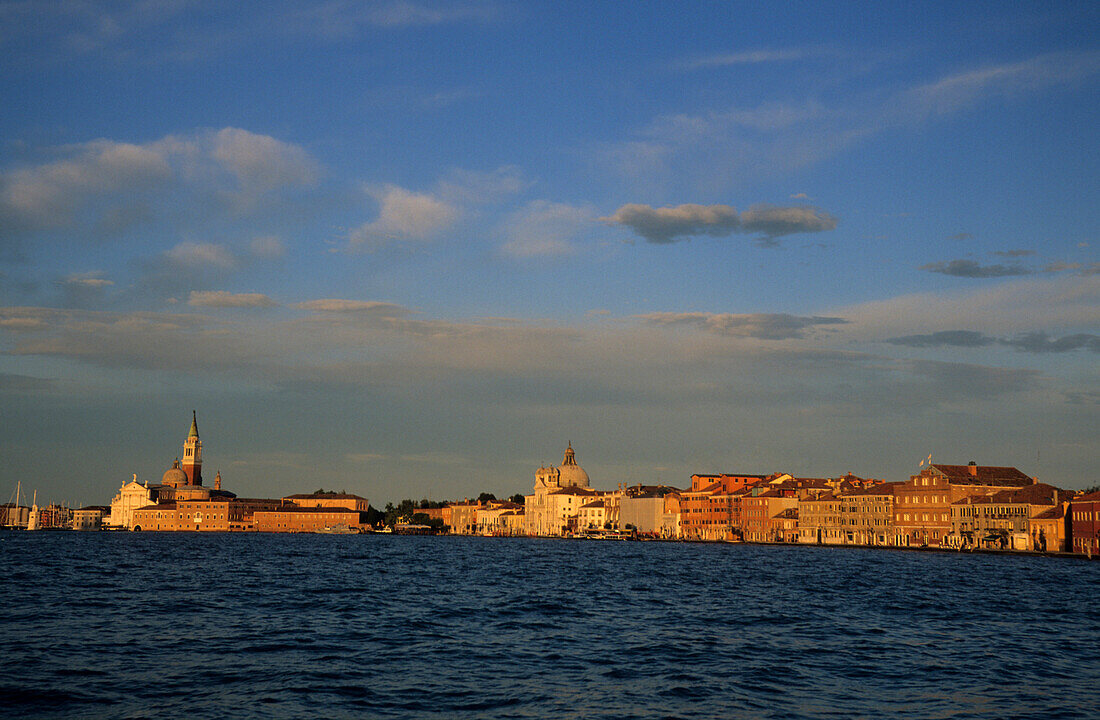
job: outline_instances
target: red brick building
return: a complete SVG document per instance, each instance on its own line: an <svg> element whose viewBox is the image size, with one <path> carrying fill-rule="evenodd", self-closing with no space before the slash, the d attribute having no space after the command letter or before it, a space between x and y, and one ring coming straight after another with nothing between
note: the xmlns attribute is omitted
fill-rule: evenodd
<svg viewBox="0 0 1100 720"><path fill-rule="evenodd" d="M1070 521L1072 552L1096 555L1100 549L1100 490L1073 499L1070 503Z"/></svg>

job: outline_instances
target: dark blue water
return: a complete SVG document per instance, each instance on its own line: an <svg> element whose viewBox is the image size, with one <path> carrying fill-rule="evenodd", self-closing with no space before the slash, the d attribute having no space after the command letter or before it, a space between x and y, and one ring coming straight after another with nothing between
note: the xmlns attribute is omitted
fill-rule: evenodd
<svg viewBox="0 0 1100 720"><path fill-rule="evenodd" d="M920 553L823 548L412 537L8 532L0 537L0 716L38 718L731 718L1096 718L1100 712L1100 563L1027 557Z"/></svg>

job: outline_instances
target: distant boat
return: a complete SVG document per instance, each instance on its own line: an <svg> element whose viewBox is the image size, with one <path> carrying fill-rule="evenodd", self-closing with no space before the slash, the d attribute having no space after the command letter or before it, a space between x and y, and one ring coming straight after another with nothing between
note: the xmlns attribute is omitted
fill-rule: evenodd
<svg viewBox="0 0 1100 720"><path fill-rule="evenodd" d="M320 529L315 532L318 534L329 534L344 535L359 534L358 530L345 524L339 524L341 525L329 526Z"/></svg>

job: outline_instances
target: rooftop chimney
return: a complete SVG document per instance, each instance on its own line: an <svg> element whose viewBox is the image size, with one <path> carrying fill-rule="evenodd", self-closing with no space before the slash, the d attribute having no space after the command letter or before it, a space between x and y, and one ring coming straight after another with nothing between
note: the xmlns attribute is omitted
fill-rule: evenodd
<svg viewBox="0 0 1100 720"><path fill-rule="evenodd" d="M970 476L977 476L977 467L976 462L972 460L968 464L968 468Z"/></svg>

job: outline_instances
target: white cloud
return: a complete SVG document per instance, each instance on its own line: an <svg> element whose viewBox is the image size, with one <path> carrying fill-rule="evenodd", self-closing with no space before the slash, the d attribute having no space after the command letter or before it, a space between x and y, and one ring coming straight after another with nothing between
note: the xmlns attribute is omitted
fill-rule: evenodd
<svg viewBox="0 0 1100 720"><path fill-rule="evenodd" d="M236 259L228 249L222 245L206 243L182 242L165 253L164 258L173 266L190 269L209 267L219 269L232 269L236 264Z"/></svg>
<svg viewBox="0 0 1100 720"><path fill-rule="evenodd" d="M161 183L171 177L172 171L167 159L157 152L142 146L105 140L98 140L62 149L66 159L31 167L16 169L0 176L0 214L19 224L32 228L62 225L71 221L73 212L86 201L112 193L130 193Z"/></svg>
<svg viewBox="0 0 1100 720"><path fill-rule="evenodd" d="M236 128L223 128L210 138L211 145L210 156L236 178L242 191L251 195L260 194L284 187L314 185L319 177L319 167L312 157L301 148L266 135L262 135Z"/></svg>
<svg viewBox="0 0 1100 720"><path fill-rule="evenodd" d="M266 295L257 293L233 293L226 291L191 291L188 304L193 306L202 307L225 308L263 308L277 306L276 302Z"/></svg>
<svg viewBox="0 0 1100 720"><path fill-rule="evenodd" d="M320 166L304 149L271 137L233 127L215 131L205 131L187 135L169 136L140 145L104 139L53 149L63 159L8 170L0 174L0 235L12 236L71 224L85 213L97 236L112 236L156 219L155 212L190 205L198 208L192 214L199 216L225 211L227 203L235 212L253 207L266 195L312 187L320 176Z"/></svg>
<svg viewBox="0 0 1100 720"><path fill-rule="evenodd" d="M510 216L504 224L505 243L501 246L501 252L508 256L519 258L564 255L574 252L573 239L593 222L595 214L592 209L540 200L530 203Z"/></svg>
<svg viewBox="0 0 1100 720"><path fill-rule="evenodd" d="M462 214L459 208L430 194L413 192L393 185L387 185L380 187L368 186L365 191L380 204L378 218L349 232L349 246L371 252L394 242L407 241L422 241L430 239L453 225Z"/></svg>

